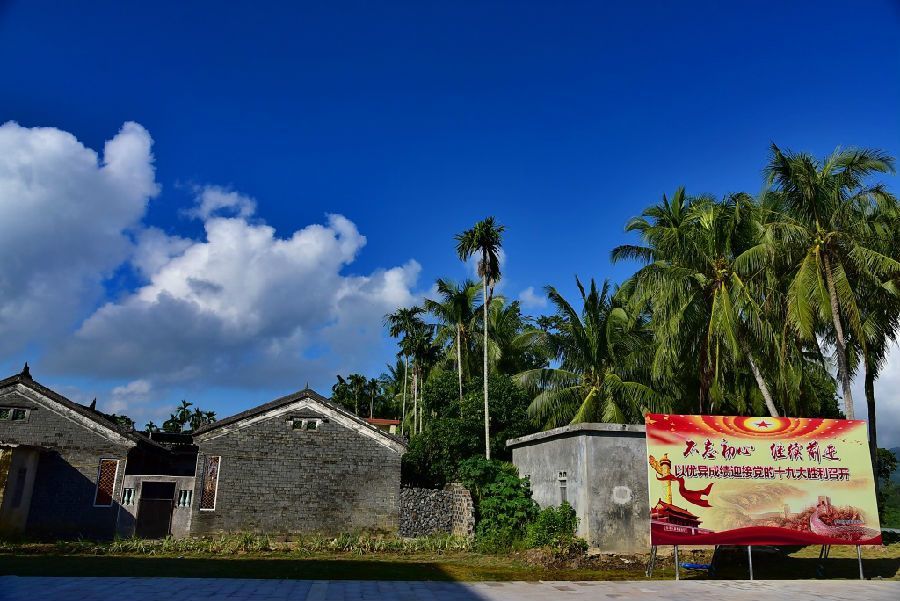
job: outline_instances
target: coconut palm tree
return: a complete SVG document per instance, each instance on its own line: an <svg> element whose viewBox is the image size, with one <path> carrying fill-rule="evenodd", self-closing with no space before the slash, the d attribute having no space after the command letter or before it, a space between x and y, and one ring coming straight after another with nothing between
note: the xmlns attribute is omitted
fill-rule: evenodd
<svg viewBox="0 0 900 601"><path fill-rule="evenodd" d="M558 368L545 367L525 371L517 376L518 382L536 394L528 409L529 415L545 429L572 423L599 421L610 423L639 423L646 410L658 411L667 410L669 406L666 400L649 387L632 379L638 365L634 360L649 343L649 337L621 306L616 306L611 296L608 281L599 290L593 278L588 292L576 277L576 282L581 295L582 307L579 312L553 287L546 287L548 298L555 307L558 318L552 330L532 330L528 336L541 339L541 344L550 350L559 364Z"/></svg>
<svg viewBox="0 0 900 601"><path fill-rule="evenodd" d="M365 394L368 384L368 380L364 375L356 373L350 373L347 379L351 393L353 397L354 407L354 413L359 416L359 402L361 397Z"/></svg>
<svg viewBox="0 0 900 601"><path fill-rule="evenodd" d="M401 354L403 355L405 364L404 369L402 392L401 431L401 436L404 432L406 417L406 405L409 364L410 355L407 349L409 345L403 342L422 322L420 315L425 311L420 307L415 306L407 308L400 307L394 312L385 316L385 324L388 328L391 337L400 339Z"/></svg>
<svg viewBox="0 0 900 601"><path fill-rule="evenodd" d="M434 342L434 336L435 326L418 321L401 342L401 348L412 358L413 418L413 435L422 432L423 422L421 407L419 401L421 391L430 368L438 358L440 349Z"/></svg>
<svg viewBox="0 0 900 601"><path fill-rule="evenodd" d="M446 279L438 279L436 285L437 291L440 296L439 300L426 299L423 307L441 322L441 326L438 330L438 342L449 339L454 341L459 394L460 402L463 397L463 346L467 347L468 337L477 313L475 300L480 288L479 284L471 280L466 280L461 284L457 284Z"/></svg>
<svg viewBox="0 0 900 601"><path fill-rule="evenodd" d="M479 255L477 274L482 278L484 335L483 356L483 378L485 445L485 457L490 460L490 441L488 379L489 372L488 365L488 310L493 294L494 286L501 276L499 255L502 244L502 235L505 229L503 225L496 224L492 216L476 223L471 229L466 230L455 237L457 244L457 253L461 261L467 261L471 256Z"/></svg>
<svg viewBox="0 0 900 601"><path fill-rule="evenodd" d="M721 383L726 366L738 371L744 358L771 416L779 415L757 356L759 348L772 339L772 332L758 304L759 293L754 288L755 275L763 269L760 256L765 250L758 248L759 225L755 217L756 206L752 198L744 194L730 195L720 202L708 197L691 198L679 187L671 202L664 196L661 204L651 207L628 224L626 230L639 232L646 246L626 245L612 250L613 262L634 257L646 263L623 287L630 296L629 310L635 314L649 307L657 343L652 372L656 380L672 377L688 358L697 358L700 412L711 409L714 400L722 400Z"/></svg>
<svg viewBox="0 0 900 601"><path fill-rule="evenodd" d="M773 143L765 174L774 192L782 196L787 213L782 220L770 225L780 233L782 250L794 259L794 274L788 293L788 316L792 326L807 339L816 336L816 324L830 319L846 415L851 420L854 416L846 325L863 346L866 339L859 305L858 288L862 279L886 281L900 272L900 263L873 247L866 223L868 219L879 220L886 207L896 207L896 199L880 184L868 185L867 180L873 173L894 173L894 159L881 151L870 149L837 150L821 161L808 154L783 151Z"/></svg>

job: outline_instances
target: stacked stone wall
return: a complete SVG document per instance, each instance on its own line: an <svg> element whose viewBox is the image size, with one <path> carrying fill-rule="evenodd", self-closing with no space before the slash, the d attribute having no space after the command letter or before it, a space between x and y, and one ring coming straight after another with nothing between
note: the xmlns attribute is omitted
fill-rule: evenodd
<svg viewBox="0 0 900 601"><path fill-rule="evenodd" d="M468 490L460 484L453 483L442 489L402 488L400 498L400 535L406 537L419 537L442 533L468 537L474 533L475 518L472 497Z"/></svg>

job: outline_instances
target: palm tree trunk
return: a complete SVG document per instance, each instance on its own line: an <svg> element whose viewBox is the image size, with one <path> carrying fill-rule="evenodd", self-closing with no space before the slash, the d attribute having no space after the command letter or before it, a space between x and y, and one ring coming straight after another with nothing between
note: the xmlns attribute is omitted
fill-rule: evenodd
<svg viewBox="0 0 900 601"><path fill-rule="evenodd" d="M746 342L742 340L741 345L750 365L751 370L764 399L767 409L772 417L779 417L779 413L774 403L768 387L754 359Z"/></svg>
<svg viewBox="0 0 900 601"><path fill-rule="evenodd" d="M414 404L413 411L413 435L418 434L418 391L417 368L416 364L414 362L413 369L413 379L412 383L413 389L413 400Z"/></svg>
<svg viewBox="0 0 900 601"><path fill-rule="evenodd" d="M868 429L870 452L873 470L876 475L875 480L876 496L879 492L878 463L878 456L875 403L874 383L876 376L876 368L871 362L868 353L866 353L865 360L865 379L864 386L867 405L868 419Z"/></svg>
<svg viewBox="0 0 900 601"><path fill-rule="evenodd" d="M422 402L419 407L419 432L421 433L424 429L424 415L426 414L424 404L424 397ZM423 395L424 387L424 368L420 372L419 380L421 383L418 387L423 391L419 393L421 398Z"/></svg>
<svg viewBox="0 0 900 601"><path fill-rule="evenodd" d="M462 370L461 335L461 328L460 324L457 324L457 360L458 380L459 390L460 412L462 412L463 384Z"/></svg>
<svg viewBox="0 0 900 601"><path fill-rule="evenodd" d="M401 430L401 437L404 433L404 429L406 410L406 401L407 385L408 377L409 357L408 355L405 356L404 375L402 398L402 407Z"/></svg>
<svg viewBox="0 0 900 601"><path fill-rule="evenodd" d="M854 410L850 379L847 361L847 349L839 313L839 307L831 264L827 252L821 252L825 269L825 276L829 294L832 316L835 329L836 352L838 357L838 365L839 375L842 385L846 419L854 419Z"/></svg>
<svg viewBox="0 0 900 601"><path fill-rule="evenodd" d="M700 361L698 378L699 390L699 412L702 416L704 409L704 401L708 400L710 387L709 362L708 336L704 335L701 340L701 344L699 361Z"/></svg>
<svg viewBox="0 0 900 601"><path fill-rule="evenodd" d="M488 380L488 299L487 278L486 273L483 276L483 288L484 300L483 307L484 329L483 362L483 381L484 403L485 457L490 461L490 440L489 417ZM486 257L483 257L483 264L486 264Z"/></svg>

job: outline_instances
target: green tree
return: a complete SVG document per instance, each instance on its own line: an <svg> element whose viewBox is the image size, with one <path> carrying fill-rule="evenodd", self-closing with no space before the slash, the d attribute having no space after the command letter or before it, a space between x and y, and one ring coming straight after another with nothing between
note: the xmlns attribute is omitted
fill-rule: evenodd
<svg viewBox="0 0 900 601"><path fill-rule="evenodd" d="M759 255L764 253L757 243L760 232L754 200L746 194L730 195L720 202L708 197L691 198L679 187L670 203L664 195L662 203L645 210L641 216L630 221L625 230L639 232L646 246L624 245L612 251L613 262L634 257L646 263L624 287L630 294L630 310L636 313L649 305L656 342L653 376L662 380L688 356L697 356L700 411L712 409L713 395L721 400L721 381L725 360L737 365L745 359L771 416L779 415L756 354L774 337L757 301L759 294L754 288L754 276L764 268Z"/></svg>
<svg viewBox="0 0 900 601"><path fill-rule="evenodd" d="M467 261L471 256L479 255L478 268L478 275L482 278L484 335L483 358L484 406L485 450L487 459L490 459L490 440L488 382L488 310L493 294L494 286L501 276L499 255L502 244L502 237L505 227L495 223L494 217L489 217L484 220L477 222L474 227L459 234L455 238L457 242L457 253L461 261Z"/></svg>
<svg viewBox="0 0 900 601"><path fill-rule="evenodd" d="M666 400L647 385L631 379L625 356L638 352L647 342L646 336L635 328L635 323L621 306L614 306L607 281L600 290L593 279L588 292L576 277L583 307L579 312L553 287L547 286L548 297L555 307L559 318L555 331L536 330L531 336L542 338L545 346L550 349L559 366L534 369L519 374L518 380L528 390L536 393L528 409L529 415L546 430L569 423L600 421L611 423L639 423L646 409L659 411L667 408Z"/></svg>
<svg viewBox="0 0 900 601"><path fill-rule="evenodd" d="M438 342L445 340L452 340L455 347L456 361L456 368L458 379L458 396L461 400L463 395L464 347L468 348L468 338L477 313L475 301L480 285L468 279L460 285L445 279L438 279L436 285L440 300L425 299L424 308L438 319L442 325L438 331Z"/></svg>
<svg viewBox="0 0 900 601"><path fill-rule="evenodd" d="M416 306L408 308L399 308L394 312L385 316L385 324L388 328L391 337L400 339L401 354L405 361L403 376L401 415L401 434L404 433L406 418L406 405L409 363L410 356L409 351L410 344L407 340L411 332L415 330L423 323L421 317L425 310Z"/></svg>
<svg viewBox="0 0 900 601"><path fill-rule="evenodd" d="M402 344L404 349L413 360L413 375L412 379L413 387L413 434L419 434L423 428L423 412L419 402L423 386L430 370L438 360L440 349L434 342L434 326L419 321L404 339Z"/></svg>
<svg viewBox="0 0 900 601"><path fill-rule="evenodd" d="M886 207L896 207L896 199L880 184L868 185L867 180L872 174L894 172L894 159L879 150L867 149L837 150L821 161L808 154L783 151L773 144L765 173L769 184L782 198L787 212L782 219L770 224L782 252L789 254L794 263L794 273L788 292L788 319L799 334L808 339L817 336L817 323L830 320L846 415L852 420L854 413L846 325L862 346L865 342L858 292L862 279L886 281L900 272L900 263L872 246L867 226L867 219L880 220Z"/></svg>

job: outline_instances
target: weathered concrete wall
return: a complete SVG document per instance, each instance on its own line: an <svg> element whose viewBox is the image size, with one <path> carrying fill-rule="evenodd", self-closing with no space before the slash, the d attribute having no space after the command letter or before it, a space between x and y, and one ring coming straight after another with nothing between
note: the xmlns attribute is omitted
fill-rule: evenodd
<svg viewBox="0 0 900 601"><path fill-rule="evenodd" d="M293 533L316 532L332 534L362 530L394 531L398 529L401 454L320 412L307 408L298 411L280 410L277 415L242 425L229 426L195 437L195 443L199 449L191 522L191 533L200 535L218 532L251 531L273 533ZM221 456L216 506L212 511L200 510L204 465L207 456ZM315 430L293 429L291 421L299 419L324 419Z"/></svg>
<svg viewBox="0 0 900 601"><path fill-rule="evenodd" d="M642 552L650 548L650 529L645 435L643 426L631 426L641 430L612 432L590 431L584 435L587 450L588 480L587 494L590 500L588 516L589 540L592 545L600 549L621 552Z"/></svg>
<svg viewBox="0 0 900 601"><path fill-rule="evenodd" d="M474 506L470 492L462 485L454 483L442 489L402 488L400 499L400 519L399 534L405 537L420 537L440 533L452 534L458 536L471 536L474 532L475 519Z"/></svg>
<svg viewBox="0 0 900 601"><path fill-rule="evenodd" d="M607 424L578 424L535 434L512 440L507 443L512 449L513 461L522 476L530 477L535 500L543 507L559 505L561 501L561 483L565 477L566 499L575 509L579 519L578 535L586 539L591 546L604 551L627 552L646 550L649 546L649 510L646 473L646 448L644 427Z"/></svg>
<svg viewBox="0 0 900 601"><path fill-rule="evenodd" d="M32 447L40 450L25 531L36 536L110 538L115 534L127 451L136 444L127 438L106 430L78 415L48 401L30 389L17 385L0 391L0 406L25 408L29 410L27 419L23 421L0 420L0 446L15 447ZM99 464L100 458L119 460L119 466L113 491L113 504L108 507L94 507Z"/></svg>
<svg viewBox="0 0 900 601"><path fill-rule="evenodd" d="M558 506L563 500L563 481L565 485L565 499L574 509L579 519L578 536L589 539L588 521L589 503L587 481L587 471L586 450L583 437L576 434L560 433L559 436L543 438L534 443L527 442L512 448L513 463L518 467L520 477L527 477L530 481L534 499L541 507Z"/></svg>

